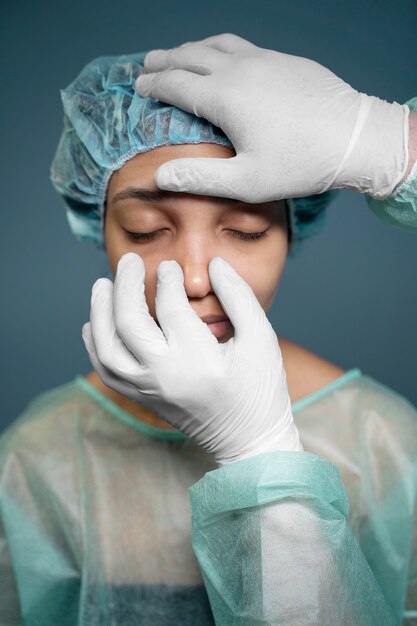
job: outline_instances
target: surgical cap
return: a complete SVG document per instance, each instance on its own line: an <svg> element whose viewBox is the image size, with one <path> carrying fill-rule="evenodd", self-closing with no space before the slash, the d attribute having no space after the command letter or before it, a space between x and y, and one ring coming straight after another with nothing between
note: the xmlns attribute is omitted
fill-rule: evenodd
<svg viewBox="0 0 417 626"><path fill-rule="evenodd" d="M212 143L232 148L232 144L221 130L204 119L167 104L139 96L134 87L135 79L143 72L143 62L147 52L128 55L100 57L87 64L75 80L61 92L64 114L64 128L51 167L51 180L55 188L65 201L67 218L73 234L80 240L92 240L99 249L104 249L104 221L106 194L110 176L134 156L161 146L185 144ZM296 256L301 241L319 232L324 224L325 210L338 191L331 190L321 194L287 200L290 233L292 244L290 256Z"/></svg>

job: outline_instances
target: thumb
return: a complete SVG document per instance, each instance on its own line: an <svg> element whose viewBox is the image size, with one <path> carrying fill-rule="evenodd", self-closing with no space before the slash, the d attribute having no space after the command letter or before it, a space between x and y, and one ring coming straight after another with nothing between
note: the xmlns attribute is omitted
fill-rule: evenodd
<svg viewBox="0 0 417 626"><path fill-rule="evenodd" d="M158 168L155 174L155 182L159 188L171 191L192 193L198 195L205 195L235 199L243 201L250 202L249 169L247 156L238 156L230 158L189 158L175 159L165 163Z"/></svg>

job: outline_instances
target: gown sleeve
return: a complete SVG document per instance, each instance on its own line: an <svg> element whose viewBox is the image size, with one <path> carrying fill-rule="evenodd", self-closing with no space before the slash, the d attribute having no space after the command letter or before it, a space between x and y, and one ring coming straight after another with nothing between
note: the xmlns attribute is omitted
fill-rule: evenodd
<svg viewBox="0 0 417 626"><path fill-rule="evenodd" d="M415 526L414 531L412 554L409 566L409 572L405 603L404 612L404 626L416 626L417 622L417 529Z"/></svg>
<svg viewBox="0 0 417 626"><path fill-rule="evenodd" d="M348 522L348 499L338 469L326 459L311 453L282 451L262 454L225 466L208 473L189 490L192 512L192 545L200 566L216 623L222 625L305 624L366 626L383 626L402 623L402 616L395 615Z"/></svg>
<svg viewBox="0 0 417 626"><path fill-rule="evenodd" d="M407 178L397 189L392 195L383 200L377 200L365 193L366 200L369 207L381 220L390 225L417 233L417 163L416 161L411 172ZM417 111L417 97L415 97L405 103L412 110Z"/></svg>
<svg viewBox="0 0 417 626"><path fill-rule="evenodd" d="M4 525L1 513L1 504L0 506L0 599L0 624L3 626L20 626L20 609L17 586L9 548L6 537Z"/></svg>

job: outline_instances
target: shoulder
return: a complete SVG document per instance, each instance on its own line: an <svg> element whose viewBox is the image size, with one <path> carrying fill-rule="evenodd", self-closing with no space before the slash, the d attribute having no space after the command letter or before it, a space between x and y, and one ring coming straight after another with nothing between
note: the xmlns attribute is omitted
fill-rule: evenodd
<svg viewBox="0 0 417 626"><path fill-rule="evenodd" d="M0 507L3 511L12 510L16 516L27 509L29 502L34 518L43 519L46 497L60 513L56 515L54 524L60 525L63 519L73 520L79 503L79 488L80 454L83 446L80 442L82 430L85 421L84 417L91 409L82 397L82 391L73 381L44 392L35 397L0 437ZM67 527L72 524L69 520Z"/></svg>
<svg viewBox="0 0 417 626"><path fill-rule="evenodd" d="M322 389L345 374L346 370L303 347L279 335L278 340L281 351L286 374L289 393L292 402L295 402Z"/></svg>
<svg viewBox="0 0 417 626"><path fill-rule="evenodd" d="M26 406L22 412L6 429L0 436L0 461L3 462L10 453L18 452L24 455L29 455L33 458L38 455L43 458L50 457L57 438L65 440L69 433L74 418L79 415L80 403L79 399L80 393L74 381L71 381L43 392L33 398Z"/></svg>
<svg viewBox="0 0 417 626"><path fill-rule="evenodd" d="M362 375L357 385L356 392L356 402L363 417L362 421L367 423L368 433L372 432L379 442L386 441L387 445L391 445L394 437L404 439L405 448L412 442L413 457L417 448L417 410L410 400L390 387L367 375Z"/></svg>

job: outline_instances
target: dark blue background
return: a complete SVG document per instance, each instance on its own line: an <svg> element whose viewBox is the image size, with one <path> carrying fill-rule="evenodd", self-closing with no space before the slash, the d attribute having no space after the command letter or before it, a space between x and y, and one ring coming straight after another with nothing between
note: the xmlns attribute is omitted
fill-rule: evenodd
<svg viewBox="0 0 417 626"><path fill-rule="evenodd" d="M72 81L86 63L99 55L128 53L172 46L223 32L233 32L261 46L317 60L360 91L402 103L417 95L417 3L412 0L319 0L211 0L204 3L193 1L115 1L28 2L2 2L0 12L1 117L1 295L1 387L0 426L14 420L32 397L92 369L81 338L81 326L89 317L89 302L92 283L107 272L106 257L91 244L76 241L67 225L63 203L49 182L49 167L61 132L62 114L59 90ZM284 278L269 316L277 332L347 369L358 367L417 403L417 279L417 236L385 225L369 211L363 196L345 191L330 209L325 231L307 244L299 259L288 262Z"/></svg>

